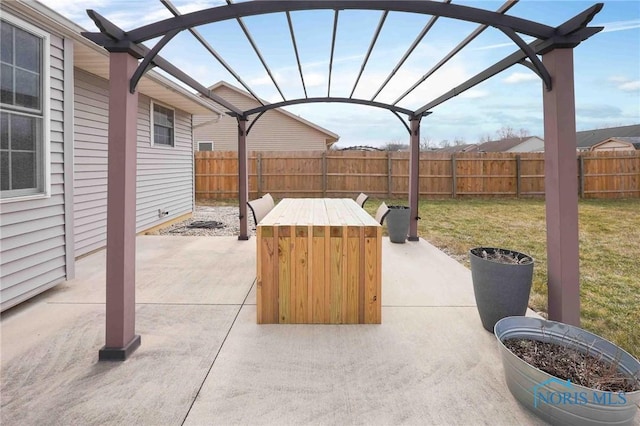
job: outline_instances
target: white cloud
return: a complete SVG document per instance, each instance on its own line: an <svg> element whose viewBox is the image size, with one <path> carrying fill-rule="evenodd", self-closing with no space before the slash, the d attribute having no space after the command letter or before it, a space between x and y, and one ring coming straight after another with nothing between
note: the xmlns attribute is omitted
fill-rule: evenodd
<svg viewBox="0 0 640 426"><path fill-rule="evenodd" d="M622 84L617 88L625 92L640 91L640 80L635 80L637 81L630 81Z"/></svg>
<svg viewBox="0 0 640 426"><path fill-rule="evenodd" d="M226 4L224 1L218 1L197 0L193 1L188 1L184 3L176 2L173 3L180 12L182 14L186 14L192 12Z"/></svg>
<svg viewBox="0 0 640 426"><path fill-rule="evenodd" d="M128 30L168 18L173 17L172 13L159 2L120 0L40 0L40 2L64 16L91 31L97 30L85 11L88 9L93 9L123 29ZM180 0L172 2L180 12L184 14L225 4L222 0Z"/></svg>
<svg viewBox="0 0 640 426"><path fill-rule="evenodd" d="M640 19L634 19L636 20L618 21L610 22L608 23L598 24L595 26L603 26L606 28L601 32L611 32L622 31L640 28Z"/></svg>
<svg viewBox="0 0 640 426"><path fill-rule="evenodd" d="M634 92L640 90L640 80L632 80L624 76L614 75L615 76L610 76L607 80L615 85L616 88L624 92Z"/></svg>
<svg viewBox="0 0 640 426"><path fill-rule="evenodd" d="M627 77L616 75L608 78L609 81L615 83L624 83L629 81Z"/></svg>
<svg viewBox="0 0 640 426"><path fill-rule="evenodd" d="M305 85L308 87L315 87L322 86L326 84L326 77L324 74L318 73L303 73L304 77Z"/></svg>
<svg viewBox="0 0 640 426"><path fill-rule="evenodd" d="M533 81L537 80L538 76L533 73L525 73L515 72L503 79L503 82L510 84L516 84L524 82Z"/></svg>
<svg viewBox="0 0 640 426"><path fill-rule="evenodd" d="M508 42L510 43L502 43L489 45L475 48L472 50L489 50L501 48L506 47L512 46L515 44L512 42Z"/></svg>
<svg viewBox="0 0 640 426"><path fill-rule="evenodd" d="M514 42L504 42L506 43L501 43L483 46L472 49L477 51L488 50L498 49L506 47L512 47L517 48L517 47ZM529 37L525 37L523 40L528 44L534 41L536 39Z"/></svg>
<svg viewBox="0 0 640 426"><path fill-rule="evenodd" d="M248 82L249 85L262 86L273 86L273 82L270 76L265 72L261 76L249 79ZM274 78L278 85L282 87L287 86L282 84L280 82L287 82L291 79L285 78L279 71L275 72L271 70Z"/></svg>

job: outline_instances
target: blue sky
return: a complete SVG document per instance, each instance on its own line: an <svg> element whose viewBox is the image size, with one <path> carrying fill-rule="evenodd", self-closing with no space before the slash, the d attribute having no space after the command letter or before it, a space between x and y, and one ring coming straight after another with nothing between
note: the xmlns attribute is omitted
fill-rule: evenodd
<svg viewBox="0 0 640 426"><path fill-rule="evenodd" d="M608 1L590 25L606 27L603 31L574 49L576 111L577 130L640 123L640 0ZM433 114L423 119L421 134L436 144L443 140L461 140L471 144L488 135L494 137L499 128L526 129L530 134L543 136L542 107L542 83L529 68L517 65L433 109ZM407 131L395 116L386 110L347 104L307 104L288 107L290 111L341 135L339 146L362 145L380 146L391 142L408 143ZM516 50L515 45L501 32L489 27L455 57L397 105L415 110ZM381 14L373 11L342 11L339 18L331 85L331 96L349 97ZM430 18L426 16L391 12L387 20L353 96L370 99ZM291 14L309 97L326 96L333 20L333 11L304 11ZM392 103L478 25L441 17L376 100ZM274 14L243 18L286 98L304 97L285 14ZM282 99L243 34L236 20L198 27L199 31L252 88L262 98L275 103ZM87 29L95 32L95 25L87 17L85 9L94 9L126 31L171 16L159 0L42 0L45 4ZM205 86L224 80L239 86L238 82L185 30L163 49L161 55L178 66ZM596 3L581 1L543 1L521 0L506 13L552 26L557 26ZM216 0L174 0L173 4L184 13L224 4ZM504 2L453 0L453 3L491 10L497 10Z"/></svg>

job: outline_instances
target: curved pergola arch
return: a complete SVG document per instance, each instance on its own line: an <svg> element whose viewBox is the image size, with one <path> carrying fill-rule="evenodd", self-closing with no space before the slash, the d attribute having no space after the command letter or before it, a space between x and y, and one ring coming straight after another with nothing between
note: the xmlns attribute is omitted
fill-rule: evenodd
<svg viewBox="0 0 640 426"><path fill-rule="evenodd" d="M413 110L400 107L390 104L363 99L338 97L317 97L307 98L309 97L286 100L282 102L264 104L259 107L243 111L243 119L247 119L252 115L257 114L256 118L252 121L246 131L248 134L257 121L261 118L264 113L270 110L292 105L312 103L340 103L357 104L377 108L386 109L395 115L402 123L409 133L412 131L399 114L406 114L409 121L431 114L431 112L427 111L422 112L419 116L415 114Z"/></svg>
<svg viewBox="0 0 640 426"><path fill-rule="evenodd" d="M496 11L451 4L451 0L434 1L416 0L295 0L249 1L224 5L182 15L166 0L160 0L175 16L126 32L93 10L86 11L101 31L82 34L110 52L109 138L107 258L107 270L122 269L107 279L107 327L106 345L100 352L100 359L125 359L141 342L134 332L135 301L131 277L135 277L135 262L126 257L135 243L135 220L137 83L151 67L157 67L223 107L238 121L239 194L240 239L248 239L247 214L248 189L247 152L248 116L258 114L251 126L268 110L303 103L335 102L358 104L387 109L398 117L410 134L409 187L408 195L411 215L409 241L417 240L419 185L419 144L421 119L433 108L516 64L527 66L540 77L546 89L543 93L545 154L545 180L547 223L547 244L549 300L549 318L577 325L579 321L579 285L577 215L577 164L575 160L575 111L572 49L603 28L587 26L604 5L599 2L556 27L505 14L518 0L509 0ZM395 105L400 101L488 27L493 27L505 34L517 47L516 51L442 95L413 110ZM183 30L188 30L262 106L244 110L216 94L159 55L165 45ZM391 11L430 15L430 20L370 100L352 98L387 15ZM391 104L374 100L440 17L479 23L478 27ZM383 12L349 97L331 96L331 76L338 16L341 10L377 10ZM308 98L290 12L321 9L334 11L334 20L327 97ZM195 27L232 19L237 21L284 101L272 104L264 103L197 31ZM305 98L287 100L241 18L270 13L286 13ZM141 43L158 37L160 41L151 49ZM533 42L525 43L522 34L535 38ZM407 114L409 125L399 115Z"/></svg>
<svg viewBox="0 0 640 426"><path fill-rule="evenodd" d="M282 12L286 12L305 94L304 80L300 65L297 47L291 23L290 12L304 10L336 10L336 23L338 10L380 10L384 13L350 96L351 99L388 12L390 11L415 13L479 23L484 27L492 26L500 30L516 44L536 73L543 81L547 90L551 89L551 78L535 51L517 33L521 33L543 40L553 39L555 43L561 43L561 39L585 27L602 8L602 4L595 5L556 28L521 18L510 16L503 13L508 8L496 12L465 6L453 4L447 1L441 3L410 0L314 0L301 2L297 0L282 0L266 2L245 2L215 7L182 15L166 0L162 0L176 16L126 32L123 31L93 10L86 11L100 29L102 33L84 33L87 37L111 50L121 50L153 38L162 36L161 40L150 50L139 56L143 59L130 83L130 90L134 91L140 79L151 67L162 48L173 38L183 30L192 30L198 26L234 19L238 21L280 94L284 98L281 90L248 32L241 19L245 17ZM222 103L235 116L243 115L236 109ZM417 117L425 112L425 108L420 108L412 113ZM240 78L242 85L254 94ZM333 38L335 42L335 23ZM352 103L360 103L357 99Z"/></svg>
<svg viewBox="0 0 640 426"><path fill-rule="evenodd" d="M537 38L548 38L554 36L556 28L521 18L502 14L482 9L449 3L418 0L278 0L276 1L250 1L214 7L207 9L184 14L178 17L170 18L146 25L127 32L127 40L137 44L163 35L170 31L181 30L217 22L245 17L275 13L308 10L369 10L406 12L443 17L489 25L496 27L500 26L512 28L514 31Z"/></svg>

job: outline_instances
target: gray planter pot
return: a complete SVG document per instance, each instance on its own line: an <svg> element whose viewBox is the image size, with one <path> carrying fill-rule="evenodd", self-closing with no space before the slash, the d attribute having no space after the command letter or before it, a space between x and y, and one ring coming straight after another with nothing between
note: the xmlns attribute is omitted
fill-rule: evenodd
<svg viewBox="0 0 640 426"><path fill-rule="evenodd" d="M388 206L389 210L386 218L389 236L392 243L405 243L409 232L410 210L408 206Z"/></svg>
<svg viewBox="0 0 640 426"><path fill-rule="evenodd" d="M470 260L474 293L477 307L483 326L487 331L492 332L496 322L505 317L526 314L532 281L534 261L530 256L510 250L495 248L479 247L469 250ZM510 264L484 259L482 255L482 250L490 253L499 252L515 254L526 263Z"/></svg>
<svg viewBox="0 0 640 426"><path fill-rule="evenodd" d="M525 338L546 342L561 343L566 346L617 364L618 370L632 377L640 371L640 362L625 351L607 340L577 327L553 321L527 317L507 317L496 323L494 332L499 344L507 384L510 391L517 400L539 417L554 425L629 425L633 424L640 398L640 390L622 394L601 391L584 387L562 380L532 366L511 352L502 342L509 338Z"/></svg>

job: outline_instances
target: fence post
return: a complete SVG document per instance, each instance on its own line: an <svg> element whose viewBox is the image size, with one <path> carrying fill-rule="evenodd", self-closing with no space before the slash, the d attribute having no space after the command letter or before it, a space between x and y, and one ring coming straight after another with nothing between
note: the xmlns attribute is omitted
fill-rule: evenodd
<svg viewBox="0 0 640 426"><path fill-rule="evenodd" d="M457 179L456 170L457 166L456 157L452 152L451 157L452 181L452 198L456 198L457 196Z"/></svg>
<svg viewBox="0 0 640 426"><path fill-rule="evenodd" d="M393 192L392 189L392 153L391 151L387 151L387 198L391 200Z"/></svg>
<svg viewBox="0 0 640 426"><path fill-rule="evenodd" d="M327 162L326 151L322 152L322 166L321 164L322 170L322 197L326 199L327 187Z"/></svg>
<svg viewBox="0 0 640 426"><path fill-rule="evenodd" d="M520 199L521 189L521 158L520 154L516 154L515 158L516 162L516 197Z"/></svg>
<svg viewBox="0 0 640 426"><path fill-rule="evenodd" d="M257 198L261 198L263 189L262 174L262 154L260 151L257 156L257 163L256 167L257 171Z"/></svg>
<svg viewBox="0 0 640 426"><path fill-rule="evenodd" d="M583 153L579 153L578 156L578 170L579 194L580 198L584 198L585 190L584 186L585 182L584 169L584 162Z"/></svg>

